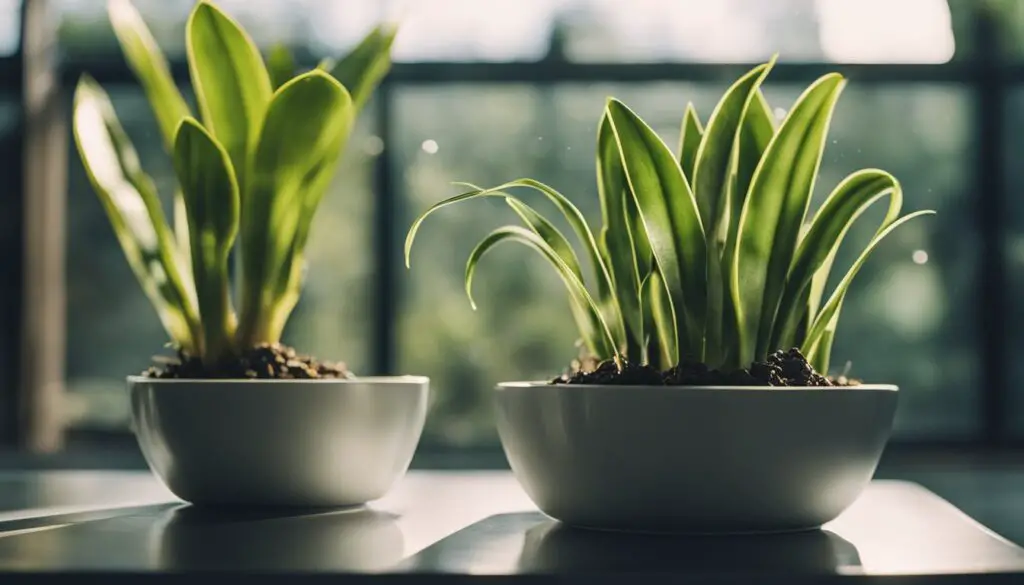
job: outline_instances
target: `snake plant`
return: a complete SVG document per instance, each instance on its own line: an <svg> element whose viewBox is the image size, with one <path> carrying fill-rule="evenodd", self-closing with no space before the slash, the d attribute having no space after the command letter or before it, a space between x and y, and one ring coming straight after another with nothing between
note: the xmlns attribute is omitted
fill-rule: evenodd
<svg viewBox="0 0 1024 585"><path fill-rule="evenodd" d="M175 84L168 63L143 20L129 0L109 0L108 15L125 58L147 96L177 179L173 223L168 222L153 180L147 175L104 90L87 74L79 80L74 94L73 133L78 152L134 274L155 308L172 344L181 352L213 366L257 344L277 342L301 292L305 249L315 212L333 176L358 112L390 67L390 52L396 29L381 24L338 62L326 61L311 71L299 72L287 48L275 47L266 62L245 29L211 2L196 2L186 23L186 54L197 110L193 112ZM229 275L229 256L236 255L240 268L237 299L233 299Z"/></svg>
<svg viewBox="0 0 1024 585"><path fill-rule="evenodd" d="M429 207L411 226L405 244L406 267L417 231L428 215L450 204L487 197L502 197L523 223L501 227L487 235L468 256L464 283L471 302L474 271L482 258L499 243L518 241L542 255L559 274L568 291L572 314L590 359L649 364L663 371L687 359L726 371L744 368L778 350L799 347L817 371L827 373L832 344L844 299L856 274L879 243L899 226L931 210L901 215L902 186L890 173L875 168L856 171L840 182L809 220L811 198L833 112L846 80L835 72L820 77L803 92L780 124L775 118L760 88L776 62L774 57L743 75L725 92L704 124L690 103L685 108L677 147L671 148L634 111L617 99L608 98L597 132L596 175L603 225L595 231L568 197L533 179L519 179L487 189L464 183L469 190ZM825 292L835 255L850 227L869 206L887 196L888 209L876 232L831 291ZM577 250L555 225L509 190L527 188L549 199L572 230L592 270L586 276Z"/></svg>

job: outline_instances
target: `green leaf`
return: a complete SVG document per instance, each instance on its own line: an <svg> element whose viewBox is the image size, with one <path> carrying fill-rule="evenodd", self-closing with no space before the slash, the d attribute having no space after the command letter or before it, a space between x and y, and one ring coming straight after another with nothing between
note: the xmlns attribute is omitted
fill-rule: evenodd
<svg viewBox="0 0 1024 585"><path fill-rule="evenodd" d="M889 195L890 199L888 210L878 230L881 231L899 216L902 205L902 192L898 181L889 173L875 169L866 169L850 174L833 190L817 213L801 241L789 271L772 338L771 349L789 348L800 342L797 338L798 327L811 301L810 290L814 277L825 267L823 279L827 279L829 269L825 265L836 253L849 229L863 212L880 198Z"/></svg>
<svg viewBox="0 0 1024 585"><path fill-rule="evenodd" d="M598 345L596 338L604 337L605 345L615 346L615 340L600 314L599 307L580 280L554 249L540 236L534 232L518 226L505 226L495 230L483 239L471 253L466 266L465 280L467 293L472 303L472 280L477 265L482 257L497 245L506 241L517 241L535 250L547 259L555 268L570 294L571 304L576 305L574 309L589 314L590 318L583 320L581 332L586 342ZM597 330L591 330L586 324L593 323L597 325Z"/></svg>
<svg viewBox="0 0 1024 585"><path fill-rule="evenodd" d="M807 350L825 339L826 333L835 331L842 303L852 281L871 253L882 240L902 225L911 220L920 216L935 214L930 210L924 210L908 214L890 223L877 232L849 269L815 318L801 347ZM819 354L829 348L818 347L817 350ZM827 355L821 359L827 360Z"/></svg>
<svg viewBox="0 0 1024 585"><path fill-rule="evenodd" d="M342 142L339 138L349 135L353 121L352 101L344 87L323 71L314 70L294 78L276 91L267 110L265 121L254 154L249 190L241 202L241 244L243 269L239 337L246 344L277 341L286 316L278 306L281 298L290 288L301 268L295 257L300 252L313 215L335 169Z"/></svg>
<svg viewBox="0 0 1024 585"><path fill-rule="evenodd" d="M217 364L234 353L233 342L236 323L230 300L228 258L238 230L239 216L239 192L228 154L194 118L185 118L178 128L174 147L174 167L182 189L190 226L192 263L203 331L203 357L208 363Z"/></svg>
<svg viewBox="0 0 1024 585"><path fill-rule="evenodd" d="M631 219L627 203L631 197L609 117L605 113L599 127L596 163L598 190L604 225L601 238L603 259L609 269L614 299L618 304L627 341L626 354L627 359L640 362L645 333L640 297L640 277ZM635 234L637 238L646 236L642 234Z"/></svg>
<svg viewBox="0 0 1024 585"><path fill-rule="evenodd" d="M725 339L734 339L734 310L727 306L728 287L723 272L722 253L728 235L730 184L735 174L741 130L750 105L774 64L775 57L768 63L754 68L734 83L725 93L712 113L699 145L693 169L693 190L708 240L706 326L707 350L703 360L711 367L719 367L724 361Z"/></svg>
<svg viewBox="0 0 1024 585"><path fill-rule="evenodd" d="M839 74L828 74L819 79L803 93L770 143L754 174L741 214L730 286L739 326L739 363L748 364L767 355L771 332L787 275L804 221L824 147L831 115L844 83Z"/></svg>
<svg viewBox="0 0 1024 585"><path fill-rule="evenodd" d="M654 131L626 106L615 99L610 99L606 107L613 129L630 190L635 200L660 273L666 284L676 316L679 357L703 358L706 296L706 244L698 210L692 191L674 155Z"/></svg>
<svg viewBox="0 0 1024 585"><path fill-rule="evenodd" d="M390 53L398 28L390 24L384 24L375 28L347 55L335 64L330 65L330 73L348 89L351 94L357 110L361 110L377 86L391 68Z"/></svg>
<svg viewBox="0 0 1024 585"><path fill-rule="evenodd" d="M734 83L726 92L711 115L699 145L694 168L693 192L700 212L701 221L707 233L723 240L727 205L727 185L730 174L730 164L744 118L749 105L774 64L775 57L768 63L754 68Z"/></svg>
<svg viewBox="0 0 1024 585"><path fill-rule="evenodd" d="M258 49L244 29L236 22L212 4L204 0L200 0L191 11L186 27L186 49L193 86L204 126L229 153L243 199L248 192L248 156L255 144L267 106L273 91L269 75Z"/></svg>
<svg viewBox="0 0 1024 585"><path fill-rule="evenodd" d="M688 181L693 182L698 151L704 134L704 130L692 102L688 102L685 111L680 134L678 153L678 158L683 171Z"/></svg>
<svg viewBox="0 0 1024 585"><path fill-rule="evenodd" d="M650 364L660 370L666 370L678 363L679 359L676 336L675 316L671 301L663 280L655 267L647 276L641 284L641 294L647 334L655 336L655 343L649 342L649 347L655 347L660 351L656 352L648 351L647 355Z"/></svg>
<svg viewBox="0 0 1024 585"><path fill-rule="evenodd" d="M270 48L267 60L267 67L273 89L275 90L294 77L296 73L297 67L292 53L286 45L282 43L278 43Z"/></svg>
<svg viewBox="0 0 1024 585"><path fill-rule="evenodd" d="M472 184L461 183L474 189L435 204L429 208L414 221L407 234L404 247L405 260L407 269L411 264L411 249L417 233L425 219L438 210L458 202L485 197L510 197L503 191L514 187L531 189L542 194L553 203L567 221L584 247L598 275L597 284L599 291L603 287L610 288L610 277L599 252L597 242L584 217L577 207L562 194L549 186L532 179L524 178L507 182L491 188L481 189Z"/></svg>
<svg viewBox="0 0 1024 585"><path fill-rule="evenodd" d="M166 148L170 149L173 143L174 133L180 120L191 113L174 80L165 57L139 13L129 0L108 0L108 16L127 63L139 81L154 113Z"/></svg>
<svg viewBox="0 0 1024 585"><path fill-rule="evenodd" d="M512 196L505 198L508 204L532 231L542 238L581 282L585 282L579 260L572 246L559 230L531 207ZM576 302L569 303L575 320L587 347L595 357L602 360L612 358L615 354L615 349L608 345L606 337L602 334L602 327L593 312ZM475 305L470 291L467 287L467 294L474 309Z"/></svg>
<svg viewBox="0 0 1024 585"><path fill-rule="evenodd" d="M199 321L187 291L185 281L177 266L173 236L164 216L153 181L143 172L136 152L118 120L106 93L89 76L79 80L74 96L73 117L73 133L76 146L90 181L102 204L129 264L156 311L163 326L172 340L188 353L195 355L200 336Z"/></svg>

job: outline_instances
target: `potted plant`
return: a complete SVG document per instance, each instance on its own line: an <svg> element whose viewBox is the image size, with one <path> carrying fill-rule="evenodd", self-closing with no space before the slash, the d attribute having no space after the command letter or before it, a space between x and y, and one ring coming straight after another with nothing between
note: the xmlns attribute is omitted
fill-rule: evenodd
<svg viewBox="0 0 1024 585"><path fill-rule="evenodd" d="M808 221L811 195L833 110L846 81L835 72L821 77L805 90L779 124L759 88L774 65L775 58L743 75L724 94L704 126L691 105L686 108L677 149L670 148L638 115L617 99L608 99L597 135L596 167L603 224L596 233L566 196L535 180L521 179L487 189L475 188L432 206L412 224L406 240L406 263L418 228L427 216L446 205L486 197L503 197L525 225L501 227L486 236L470 254L464 279L471 302L474 270L486 254L501 242L520 242L544 256L563 279L585 352L569 374L548 382L509 382L496 388L497 428L513 472L541 511L575 526L641 531L734 532L797 530L821 526L852 503L872 476L890 432L898 388L826 377L831 347L844 298L854 277L875 247L893 230L928 211L901 216L902 190L896 179L881 169L860 170L843 179ZM887 196L889 207L876 233L828 295L824 294L835 255L850 226L869 205ZM585 275L581 259L561 229L507 190L520 186L544 194L573 231L593 271Z"/></svg>
<svg viewBox="0 0 1024 585"><path fill-rule="evenodd" d="M285 325L301 294L305 250L318 204L327 189L358 111L390 67L390 50L396 30L384 25L374 30L345 57L299 74L286 50L275 49L268 66L245 30L209 1L196 2L186 24L187 60L199 116L195 117L173 81L167 62L130 0L110 0L107 11L123 52L149 100L177 177L174 229L167 221L153 181L145 174L104 90L87 75L80 80L74 94L73 132L80 157L131 267L156 310L177 355L128 380L134 430L148 464L176 496L196 504L335 506L360 504L382 496L409 465L424 424L429 380L421 377L356 378L344 366L304 356L279 342ZM235 287L229 271L240 275Z"/></svg>

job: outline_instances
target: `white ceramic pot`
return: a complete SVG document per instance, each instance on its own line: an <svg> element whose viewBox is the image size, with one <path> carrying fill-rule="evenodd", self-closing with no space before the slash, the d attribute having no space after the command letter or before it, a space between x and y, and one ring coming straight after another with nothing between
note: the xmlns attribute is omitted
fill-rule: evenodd
<svg viewBox="0 0 1024 585"><path fill-rule="evenodd" d="M382 497L407 470L424 427L428 398L428 378L407 376L332 380L169 380L140 377L128 377L134 431L149 466L176 496L194 504L319 507L357 506Z"/></svg>
<svg viewBox="0 0 1024 585"><path fill-rule="evenodd" d="M497 428L511 468L527 494L544 513L567 524L589 528L653 532L710 533L774 532L814 529L838 516L855 500L872 477L889 436L897 402L896 386L864 385L852 388L820 387L685 387L573 385L523 382L500 384L496 390Z"/></svg>

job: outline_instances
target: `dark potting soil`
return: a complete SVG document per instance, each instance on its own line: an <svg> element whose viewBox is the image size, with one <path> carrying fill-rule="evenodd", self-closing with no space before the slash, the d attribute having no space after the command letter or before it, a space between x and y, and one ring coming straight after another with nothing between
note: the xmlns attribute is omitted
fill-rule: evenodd
<svg viewBox="0 0 1024 585"><path fill-rule="evenodd" d="M239 357L213 367L206 366L199 359L179 353L177 358L159 359L160 364L152 366L142 374L148 377L166 379L317 379L350 378L354 377L343 363L320 361L311 356L299 354L291 347L276 343L274 344L261 344L243 352Z"/></svg>
<svg viewBox="0 0 1024 585"><path fill-rule="evenodd" d="M578 369L553 380L553 384L705 386L852 386L859 382L844 377L826 377L816 372L796 347L787 351L779 350L770 355L766 360L753 363L750 368L731 371L712 369L700 362L684 362L666 371L662 372L648 365L625 363L621 368L612 360L602 362L591 370Z"/></svg>

